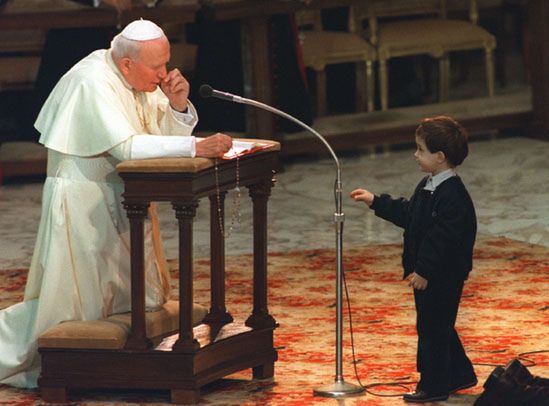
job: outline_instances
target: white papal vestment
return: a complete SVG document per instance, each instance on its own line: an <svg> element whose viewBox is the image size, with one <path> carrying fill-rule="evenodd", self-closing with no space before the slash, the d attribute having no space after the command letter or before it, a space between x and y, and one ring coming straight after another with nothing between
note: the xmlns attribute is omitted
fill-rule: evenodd
<svg viewBox="0 0 549 406"><path fill-rule="evenodd" d="M187 122L171 109L168 101L160 89L150 93L134 92L120 74L106 49L91 54L76 65L61 79L46 102L35 124L41 135L40 142L48 148L48 171L43 190L42 214L23 302L0 311L0 382L22 387L35 387L40 369L36 340L40 334L50 327L66 320L94 320L130 310L130 258L129 223L122 203L123 184L114 167L122 160L162 156L190 156L195 137L189 137L196 122L196 113L190 104L191 116ZM145 260L146 282L146 305L149 310L158 307L165 301L166 290L158 271L160 260L153 247L150 226L146 230ZM174 134L186 137L153 137L137 134ZM132 145L139 138L139 153ZM178 148L174 148L174 140L179 140Z"/></svg>

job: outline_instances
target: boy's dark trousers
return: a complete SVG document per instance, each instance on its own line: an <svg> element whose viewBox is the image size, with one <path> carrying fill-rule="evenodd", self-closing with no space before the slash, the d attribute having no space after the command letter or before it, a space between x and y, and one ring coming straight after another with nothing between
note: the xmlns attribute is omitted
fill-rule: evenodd
<svg viewBox="0 0 549 406"><path fill-rule="evenodd" d="M430 394L447 394L466 384L477 381L471 362L466 355L458 335L454 327L457 315L464 281L442 281L430 280L425 291L414 290L414 294L417 317L416 324L418 335L417 368L421 375L417 390L422 390Z"/></svg>

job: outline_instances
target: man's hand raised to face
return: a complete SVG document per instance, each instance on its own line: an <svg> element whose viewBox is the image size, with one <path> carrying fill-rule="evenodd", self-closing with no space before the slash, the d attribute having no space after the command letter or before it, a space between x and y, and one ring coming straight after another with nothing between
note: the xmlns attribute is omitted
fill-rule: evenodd
<svg viewBox="0 0 549 406"><path fill-rule="evenodd" d="M168 99L169 99L171 107L177 111L182 112L187 109L187 104L190 87L188 82L177 68L170 71L162 81L160 84L161 89Z"/></svg>

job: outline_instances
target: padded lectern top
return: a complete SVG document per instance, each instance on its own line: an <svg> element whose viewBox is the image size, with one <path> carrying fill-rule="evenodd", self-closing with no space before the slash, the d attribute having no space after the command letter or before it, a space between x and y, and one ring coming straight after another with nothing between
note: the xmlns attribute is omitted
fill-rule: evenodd
<svg viewBox="0 0 549 406"><path fill-rule="evenodd" d="M145 172L190 172L192 173L199 172L214 166L214 159L196 157L198 158L162 158L135 160L130 160L122 162L116 166L118 173ZM280 150L280 143L271 140L255 139L236 139L248 142L255 142L265 144L269 144L269 147L262 149L256 153L260 153Z"/></svg>

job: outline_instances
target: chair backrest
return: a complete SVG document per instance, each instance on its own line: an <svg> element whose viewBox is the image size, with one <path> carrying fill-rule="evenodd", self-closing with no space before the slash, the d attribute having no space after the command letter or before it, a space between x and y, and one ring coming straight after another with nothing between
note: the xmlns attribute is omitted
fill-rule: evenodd
<svg viewBox="0 0 549 406"><path fill-rule="evenodd" d="M322 30L321 11L319 10L302 10L295 13L295 17L297 26L299 30L305 30L320 31Z"/></svg>
<svg viewBox="0 0 549 406"><path fill-rule="evenodd" d="M11 89L31 89L36 78L40 62L40 55L44 46L45 34L42 30L1 30L0 35L0 91Z"/></svg>
<svg viewBox="0 0 549 406"><path fill-rule="evenodd" d="M449 9L458 8L463 8L464 2L468 2L469 19L476 24L478 20L478 0L356 0L353 6L358 14L357 18L365 18L366 15L373 15L381 18L385 17L431 15L437 15L442 18L446 18Z"/></svg>
<svg viewBox="0 0 549 406"><path fill-rule="evenodd" d="M308 30L319 31L323 30L322 23L321 10L318 9L314 10L302 10L295 13L296 23L300 30ZM353 5L349 7L348 28L348 32L355 33L359 28L360 24L357 20Z"/></svg>
<svg viewBox="0 0 549 406"><path fill-rule="evenodd" d="M368 14L379 18L390 17L415 16L437 16L442 18L446 17L446 0L358 0L355 5L358 14Z"/></svg>
<svg viewBox="0 0 549 406"><path fill-rule="evenodd" d="M362 35L369 38L372 44L377 44L377 35L378 19L383 19L400 17L405 18L412 17L430 17L447 18L448 10L448 3L456 2L458 0L356 0L353 5L355 12L355 20L360 21L368 21L367 28L363 28ZM478 4L477 0L469 0L469 18L475 25L478 21Z"/></svg>

